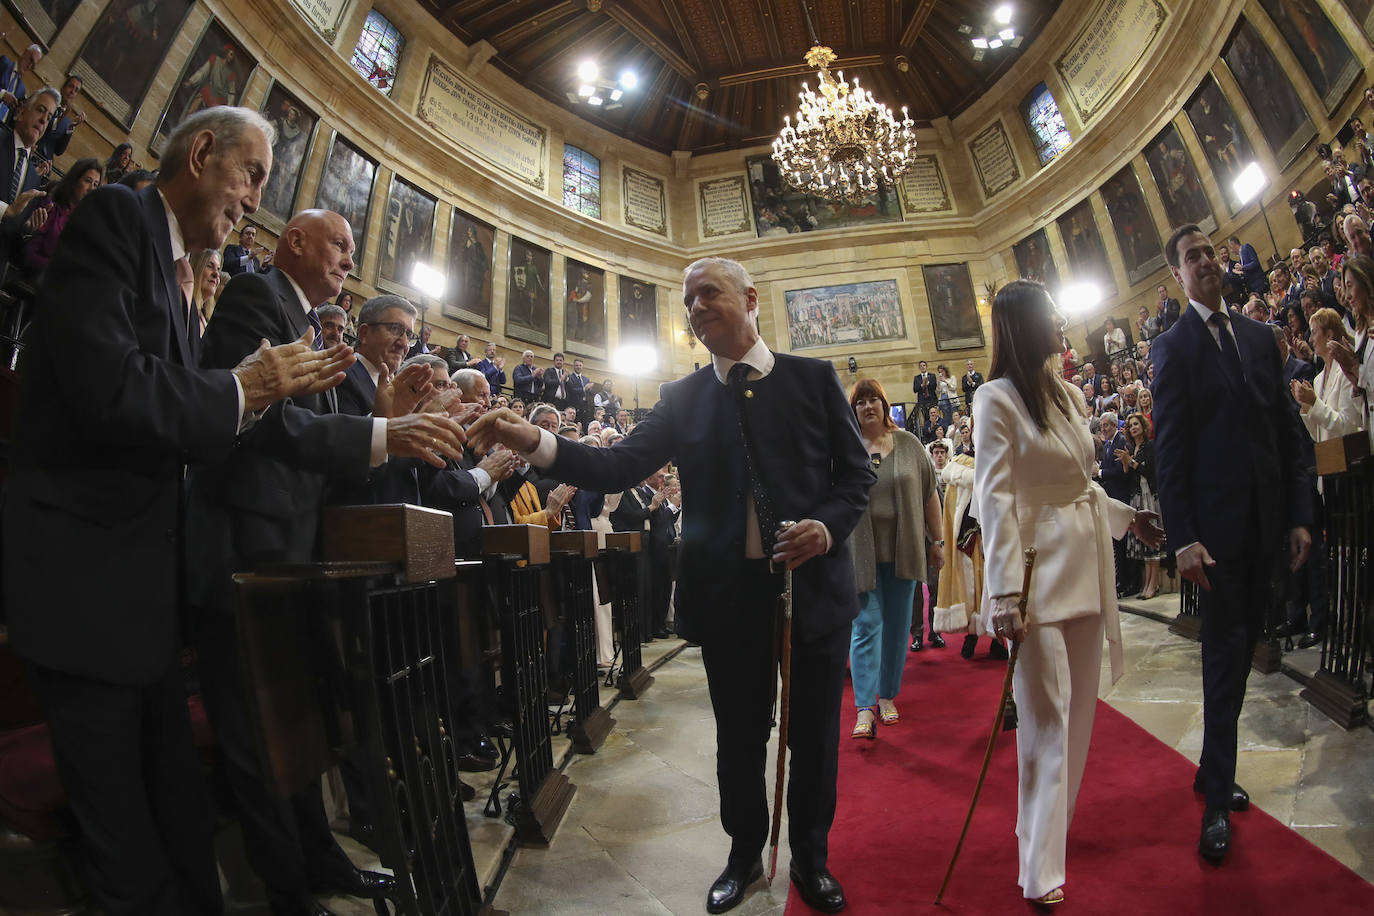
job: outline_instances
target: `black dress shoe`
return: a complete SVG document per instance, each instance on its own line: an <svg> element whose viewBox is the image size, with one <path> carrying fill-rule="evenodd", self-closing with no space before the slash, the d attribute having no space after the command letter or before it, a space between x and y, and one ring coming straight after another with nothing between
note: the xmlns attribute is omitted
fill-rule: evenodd
<svg viewBox="0 0 1374 916"><path fill-rule="evenodd" d="M466 802L474 800L476 796L476 791L474 787L464 782L460 779L458 782L461 801Z"/></svg>
<svg viewBox="0 0 1374 916"><path fill-rule="evenodd" d="M377 872L355 869L350 872L329 880L321 887L312 888L313 892L322 895L342 894L367 899L382 899L388 897L396 891L396 881L393 876Z"/></svg>
<svg viewBox="0 0 1374 916"><path fill-rule="evenodd" d="M935 632L930 639L930 647L933 648L941 649L946 647L946 642L941 634Z"/></svg>
<svg viewBox="0 0 1374 916"><path fill-rule="evenodd" d="M707 907L708 913L716 914L725 912L737 906L742 900L748 886L763 877L763 868L761 859L746 867L728 865L708 890Z"/></svg>
<svg viewBox="0 0 1374 916"><path fill-rule="evenodd" d="M790 870L791 881L796 886L803 901L813 908L824 913L837 913L843 910L847 904L842 887L832 874L823 868L809 873L804 873L794 866Z"/></svg>
<svg viewBox="0 0 1374 916"><path fill-rule="evenodd" d="M920 636L913 636L910 643L910 652L919 652L923 650L923 644Z"/></svg>
<svg viewBox="0 0 1374 916"><path fill-rule="evenodd" d="M513 738L514 731L512 722L508 720L504 720L495 724L492 728L492 734L493 734L508 740Z"/></svg>
<svg viewBox="0 0 1374 916"><path fill-rule="evenodd" d="M494 769L499 765L497 760L481 756L471 752L459 756L456 762L459 770L465 772L486 772Z"/></svg>
<svg viewBox="0 0 1374 916"><path fill-rule="evenodd" d="M654 631L653 634L654 639L668 639L672 637L672 633L665 628L661 628Z"/></svg>
<svg viewBox="0 0 1374 916"><path fill-rule="evenodd" d="M477 756L489 759L494 761L498 759L500 755L498 750L492 742L484 735L478 735L471 748L471 753Z"/></svg>
<svg viewBox="0 0 1374 916"><path fill-rule="evenodd" d="M1001 639L994 639L988 653L989 658L997 660L1007 660L1009 656L1008 650Z"/></svg>
<svg viewBox="0 0 1374 916"><path fill-rule="evenodd" d="M1314 632L1302 635L1297 642L1298 649L1307 649L1321 644L1324 640L1324 636Z"/></svg>
<svg viewBox="0 0 1374 916"><path fill-rule="evenodd" d="M972 659L977 641L977 636L970 634L965 636L960 652L961 656L965 659Z"/></svg>
<svg viewBox="0 0 1374 916"><path fill-rule="evenodd" d="M1219 808L1209 808L1204 812L1198 850L1203 857L1218 861L1224 857L1229 848L1230 834L1229 815L1226 810Z"/></svg>
<svg viewBox="0 0 1374 916"><path fill-rule="evenodd" d="M1237 784L1233 784L1229 805L1229 811L1246 811L1251 803L1247 791ZM1200 793L1206 792L1200 772L1194 776L1193 791Z"/></svg>

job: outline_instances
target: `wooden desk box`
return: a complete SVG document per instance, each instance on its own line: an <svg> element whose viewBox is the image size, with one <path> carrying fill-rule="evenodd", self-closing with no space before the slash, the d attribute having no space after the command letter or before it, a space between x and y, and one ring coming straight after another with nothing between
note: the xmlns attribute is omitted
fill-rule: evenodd
<svg viewBox="0 0 1374 916"><path fill-rule="evenodd" d="M325 510L323 518L323 554L326 561L379 561L398 563L402 568L402 581L409 582L449 579L454 576L454 543L452 517L450 513L407 504L331 507Z"/></svg>
<svg viewBox="0 0 1374 916"><path fill-rule="evenodd" d="M1341 437L1327 440L1315 444L1316 467L1319 475L1326 475L1347 472L1355 462L1370 457L1370 445L1369 436L1366 431L1360 431Z"/></svg>
<svg viewBox="0 0 1374 916"><path fill-rule="evenodd" d="M481 549L484 555L497 555L518 557L533 565L549 564L551 554L549 529L539 525L500 525L496 526L484 526L481 530Z"/></svg>

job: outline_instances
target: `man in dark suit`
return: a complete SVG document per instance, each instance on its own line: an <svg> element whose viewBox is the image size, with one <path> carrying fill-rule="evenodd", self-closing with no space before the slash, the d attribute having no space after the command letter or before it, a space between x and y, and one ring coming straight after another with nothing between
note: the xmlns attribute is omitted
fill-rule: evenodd
<svg viewBox="0 0 1374 916"><path fill-rule="evenodd" d="M315 893L344 893L362 897L381 897L394 885L391 877L356 869L332 837L317 780L286 801L271 795L261 770L261 754L247 705L234 612L234 573L266 566L312 560L327 478L366 481L369 470L391 458L423 456L438 466L444 461L413 435L423 430L448 431L444 453L460 457L462 435L453 436L453 421L435 415L387 416L408 413L417 402L433 393L426 366L409 376L397 375L399 393L380 417L339 414L335 398L317 395L271 409L244 436L229 459L191 474L188 497L191 546L188 580L191 602L200 612L199 657L207 711L225 757L228 780L236 798L248 860L264 883L273 916L326 913L314 899ZM276 267L265 274L245 273L228 282L205 339L202 364L208 368L232 365L261 340L290 340L308 332L317 319L314 306L334 299L352 265L353 240L347 220L331 211L311 210L295 215L282 232ZM280 431L294 428L304 431L287 448Z"/></svg>
<svg viewBox="0 0 1374 916"><path fill-rule="evenodd" d="M84 114L71 108L72 101L79 93L83 84L81 77L70 74L60 91L60 102L52 115L48 126L36 147L39 156L50 162L66 152L75 129L84 123Z"/></svg>
<svg viewBox="0 0 1374 916"><path fill-rule="evenodd" d="M484 356L473 368L481 372L486 379L490 393L495 394L506 384L507 378L504 368L505 360L497 355L495 343L489 342L485 345Z"/></svg>
<svg viewBox="0 0 1374 916"><path fill-rule="evenodd" d="M913 380L913 391L916 397L916 423L918 427L924 422L931 407L936 405L938 396L937 381L935 374L928 371L926 360L920 360L918 366L919 370Z"/></svg>
<svg viewBox="0 0 1374 916"><path fill-rule="evenodd" d="M671 584L669 565L669 549L674 538L673 523L675 513L666 501L663 485L665 469L659 468L639 485L626 489L609 518L614 531L638 531L643 533L641 564L645 572L641 600L642 633L644 640L669 638L666 623Z"/></svg>
<svg viewBox="0 0 1374 916"><path fill-rule="evenodd" d="M561 413L570 404L571 384L569 380L571 375L564 366L565 356L560 352L553 355L553 365L543 373L543 386L544 400L554 405Z"/></svg>
<svg viewBox="0 0 1374 916"><path fill-rule="evenodd" d="M368 300L359 311L356 351L359 359L350 369L338 390L339 412L349 415L362 416L371 414L378 387L385 384L399 369L407 354L418 310L405 298L394 295L381 295Z"/></svg>
<svg viewBox="0 0 1374 916"><path fill-rule="evenodd" d="M232 278L242 273L261 273L271 264L272 253L261 246L256 245L257 226L249 224L240 231L239 243L226 245L222 257L223 270Z"/></svg>
<svg viewBox="0 0 1374 916"><path fill-rule="evenodd" d="M1269 599L1270 572L1280 545L1286 543L1290 569L1300 569L1310 551L1311 482L1298 445L1304 432L1295 403L1284 383L1282 361L1270 329L1223 308L1221 270L1210 239L1194 224L1175 230L1164 248L1171 272L1190 299L1177 325L1153 342L1157 477L1164 526L1181 575L1200 586L1204 711L1203 750L1194 789L1206 795L1199 850L1203 856L1220 860L1230 844L1229 811L1248 808L1248 797L1235 782L1237 725L1252 657Z"/></svg>
<svg viewBox="0 0 1374 916"><path fill-rule="evenodd" d="M80 832L89 885L107 914L219 914L222 910L210 814L191 737L181 665L184 461L211 462L228 457L244 421L283 397L312 396L337 382L353 356L346 348L317 352L294 340L273 349L250 347L251 357L231 369L197 369L198 329L178 288L175 264L190 249L218 248L240 215L256 208L271 165L266 122L253 111L220 107L187 118L165 143L158 185L136 192L118 185L91 192L67 224L39 293L25 352L26 363L4 515L5 604L11 645L30 662L46 708L57 768ZM70 373L72 352L81 352L82 380ZM71 321L72 302L81 302L82 320Z"/></svg>
<svg viewBox="0 0 1374 916"><path fill-rule="evenodd" d="M580 359L574 359L572 374L568 378L568 405L576 408L579 422L583 423L584 427L590 416L591 407L588 392L590 382L584 373L584 361Z"/></svg>
<svg viewBox="0 0 1374 916"><path fill-rule="evenodd" d="M1119 450L1129 450L1127 440L1118 427L1118 416L1115 411L1107 410L1101 416L1103 443L1098 459L1101 485L1109 497L1129 503L1132 490L1129 477L1117 454ZM1137 578L1136 564L1128 557L1124 548L1124 539L1113 541L1117 591L1118 597L1133 594Z"/></svg>
<svg viewBox="0 0 1374 916"><path fill-rule="evenodd" d="M1167 287L1161 284L1159 288L1160 298L1156 307L1156 315L1158 326L1158 333L1166 331L1176 323L1181 314L1181 305L1179 300L1168 295Z"/></svg>
<svg viewBox="0 0 1374 916"><path fill-rule="evenodd" d="M17 113L27 99L27 90L24 77L33 75L34 69L43 56L43 48L35 43L28 46L20 56L17 62L5 56L0 56L0 124L8 123L12 115Z"/></svg>
<svg viewBox="0 0 1374 916"><path fill-rule="evenodd" d="M544 392L543 383L544 374L533 365L534 353L530 350L525 350L522 356L522 362L513 368L512 381L514 392L514 396L522 400L529 406L539 401Z"/></svg>
<svg viewBox="0 0 1374 916"><path fill-rule="evenodd" d="M36 145L46 129L52 113L61 99L58 93L49 87L37 92L26 100L15 115L13 128L0 127L0 200L5 206L0 208L0 214L7 213L10 206L17 204L21 207L36 196L42 177L38 167L41 161L34 153Z"/></svg>
<svg viewBox="0 0 1374 916"><path fill-rule="evenodd" d="M984 383L984 376L975 369L973 360L969 358L966 362L966 371L961 380L961 386L964 396L966 408L972 412L976 389Z"/></svg>
<svg viewBox="0 0 1374 916"><path fill-rule="evenodd" d="M733 843L727 866L708 892L707 910L721 913L741 902L746 887L762 875L761 853L769 832L764 768L771 703L776 687L773 647L781 575L770 570L769 558L794 570L791 712L791 781L788 797L793 882L808 905L832 913L845 907L844 891L826 868L829 828L834 817L840 703L851 622L857 614L857 594L846 540L867 504L867 492L875 478L854 418L831 364L770 352L757 334L757 292L742 265L722 258L707 258L690 265L683 285L688 322L713 356L710 366L663 386L659 403L624 440L609 449L592 449L534 428L509 411L493 411L468 430L474 447L502 440L560 479L601 492L617 492L641 480L675 456L686 503L677 604L678 634L701 645L718 731L717 769L723 826ZM786 519L801 520L789 528L774 528Z"/></svg>

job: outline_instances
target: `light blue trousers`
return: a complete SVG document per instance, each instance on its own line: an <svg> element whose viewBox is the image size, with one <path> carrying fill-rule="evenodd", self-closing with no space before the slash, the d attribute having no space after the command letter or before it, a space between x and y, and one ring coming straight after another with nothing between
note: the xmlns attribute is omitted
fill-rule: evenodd
<svg viewBox="0 0 1374 916"><path fill-rule="evenodd" d="M893 699L899 694L909 643L914 598L919 582L897 578L894 563L877 563L876 589L859 594L860 611L852 625L850 660L856 707L874 706L878 697Z"/></svg>

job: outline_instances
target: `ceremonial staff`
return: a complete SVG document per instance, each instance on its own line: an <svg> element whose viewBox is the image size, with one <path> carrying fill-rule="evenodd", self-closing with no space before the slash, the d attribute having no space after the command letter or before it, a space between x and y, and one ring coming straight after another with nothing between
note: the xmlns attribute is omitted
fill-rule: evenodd
<svg viewBox="0 0 1374 916"><path fill-rule="evenodd" d="M784 797L785 770L790 712L792 598L792 569L784 568L783 574L782 609L782 626L779 656L781 679L779 710L779 743L778 747L772 824L770 838L770 863L768 879L770 885L776 872L782 808ZM796 524L792 521L782 521L778 527L784 531Z"/></svg>
<svg viewBox="0 0 1374 916"><path fill-rule="evenodd" d="M971 803L960 835L934 904L940 903L951 879L956 863L970 827L972 818L989 768L996 740L1001 728L1012 685L1012 679L1021 643L1021 638L1014 638L1013 644L992 730ZM1027 625L1027 606L1032 574L1036 556L1036 549L1032 547L1024 550L1024 567L1023 582L1018 607L1023 625Z"/></svg>

